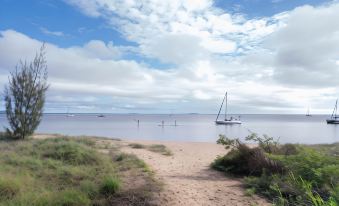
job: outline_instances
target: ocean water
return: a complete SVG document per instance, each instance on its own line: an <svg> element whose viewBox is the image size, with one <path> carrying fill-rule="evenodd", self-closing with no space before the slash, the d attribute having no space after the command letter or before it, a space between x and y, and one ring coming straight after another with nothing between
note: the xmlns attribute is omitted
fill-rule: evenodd
<svg viewBox="0 0 339 206"><path fill-rule="evenodd" d="M57 133L69 135L91 135L118 138L133 139L156 140L209 142L215 142L218 138L218 134L224 134L228 137L235 137L243 139L252 132L262 135L266 134L275 138L279 138L279 141L283 143L303 143L307 144L339 142L339 125L327 125L325 119L329 116L325 115L314 115L310 117L303 115L260 115L256 114L248 115L241 115L242 125L217 125L214 123L215 115L195 114L152 115L150 114L106 114L105 117L99 117L95 114L77 114L73 117L67 117L66 114L45 114L37 132L42 133ZM5 127L7 123L5 115L1 113L0 120L1 128ZM163 120L164 126L161 125ZM139 120L139 125L136 121Z"/></svg>

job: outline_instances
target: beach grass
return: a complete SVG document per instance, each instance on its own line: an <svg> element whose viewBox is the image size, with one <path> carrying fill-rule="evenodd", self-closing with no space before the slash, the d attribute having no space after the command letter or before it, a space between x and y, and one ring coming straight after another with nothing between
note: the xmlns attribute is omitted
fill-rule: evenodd
<svg viewBox="0 0 339 206"><path fill-rule="evenodd" d="M129 147L136 149L141 149L146 148L146 146L142 144L136 143L131 143L127 146L131 146Z"/></svg>
<svg viewBox="0 0 339 206"><path fill-rule="evenodd" d="M157 189L157 184L152 177L152 173L146 164L135 156L124 154L115 149L110 150L106 155L95 147L97 146L101 148L103 144L98 144L96 138L82 138L60 137L55 138L39 139L32 139L15 141L2 137L0 141L0 205L30 205L34 206L43 205L67 206L106 205L122 204L143 205L147 205L147 201L151 199L152 191ZM132 181L142 182L142 184L134 185L133 190L129 187Z"/></svg>
<svg viewBox="0 0 339 206"><path fill-rule="evenodd" d="M170 149L168 149L165 145L161 144L156 144L146 145L138 143L130 143L128 146L135 149L144 149L167 156L169 156L173 155L173 154Z"/></svg>
<svg viewBox="0 0 339 206"><path fill-rule="evenodd" d="M148 150L154 152L159 153L166 156L170 156L174 154L164 145L160 144L153 144L149 146L148 145Z"/></svg>

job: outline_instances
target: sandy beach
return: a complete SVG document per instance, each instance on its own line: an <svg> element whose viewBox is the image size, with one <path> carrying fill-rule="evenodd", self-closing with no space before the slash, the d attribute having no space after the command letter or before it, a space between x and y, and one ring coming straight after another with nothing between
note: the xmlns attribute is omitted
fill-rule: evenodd
<svg viewBox="0 0 339 206"><path fill-rule="evenodd" d="M225 149L221 146L213 143L183 142L151 141L123 141L122 151L128 153L133 153L146 162L152 169L155 173L155 178L164 183L163 191L159 192L156 196L155 204L173 206L175 205L188 206L202 205L206 206L226 205L270 205L267 201L262 198L255 196L250 197L245 195L245 191L242 185L241 180L228 177L217 171L210 169L209 165L217 156L225 154ZM173 155L166 156L143 149L135 149L128 146L129 143L138 143L146 145L157 144L163 144L172 151Z"/></svg>
<svg viewBox="0 0 339 206"><path fill-rule="evenodd" d="M154 173L155 179L163 184L162 190L155 193L153 205L170 206L251 206L257 205L259 206L272 205L265 199L256 195L250 196L246 196L244 187L241 179L229 177L222 173L211 169L210 165L218 155L224 155L226 151L224 147L215 143L199 142L158 141L138 140L123 140L119 141L99 138L97 141L104 145L114 145L118 144L121 151L125 153L135 154L139 158L145 161ZM171 151L172 155L165 155L150 151L144 148L136 149L129 145L135 143L145 146L157 144L165 145ZM36 139L55 138L60 136L53 134L40 134L33 137ZM99 149L103 153L109 153L109 149Z"/></svg>

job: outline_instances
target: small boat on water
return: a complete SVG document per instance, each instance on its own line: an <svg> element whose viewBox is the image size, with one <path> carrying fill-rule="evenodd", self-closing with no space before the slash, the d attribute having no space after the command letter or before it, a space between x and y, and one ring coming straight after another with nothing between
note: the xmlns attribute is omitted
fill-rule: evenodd
<svg viewBox="0 0 339 206"><path fill-rule="evenodd" d="M337 106L338 100L337 98L334 109L330 118L331 119L328 119L326 120L327 124L339 124L339 116L337 116Z"/></svg>
<svg viewBox="0 0 339 206"><path fill-rule="evenodd" d="M307 118L308 117L312 116L310 113L310 111L309 106L306 113Z"/></svg>
<svg viewBox="0 0 339 206"><path fill-rule="evenodd" d="M226 125L237 124L241 124L242 122L240 120L240 115L238 119L235 118L231 116L230 118L227 118L227 105L228 101L227 96L227 92L226 92L220 108L218 114L216 118L215 123L219 125ZM220 113L222 109L224 103L225 101L225 113L224 118L223 120L219 120Z"/></svg>
<svg viewBox="0 0 339 206"><path fill-rule="evenodd" d="M69 108L67 108L67 112L66 117L74 117L76 115L69 113Z"/></svg>
<svg viewBox="0 0 339 206"><path fill-rule="evenodd" d="M106 116L102 114L98 114L100 115L97 115L97 117L102 118Z"/></svg>

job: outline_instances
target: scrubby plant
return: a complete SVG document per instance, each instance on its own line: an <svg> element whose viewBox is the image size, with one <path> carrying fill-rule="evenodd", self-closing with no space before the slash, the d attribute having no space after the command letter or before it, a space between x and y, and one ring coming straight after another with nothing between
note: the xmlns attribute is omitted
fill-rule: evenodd
<svg viewBox="0 0 339 206"><path fill-rule="evenodd" d="M172 154L172 153L165 145L159 144L153 144L147 147L149 148L146 148L150 151L154 152L159 153L166 156L171 156Z"/></svg>
<svg viewBox="0 0 339 206"><path fill-rule="evenodd" d="M316 146L295 145L291 144L280 145L278 142L268 136L260 137L252 134L245 139L258 142L258 147L249 147L238 139L230 139L221 135L217 143L224 145L226 149L231 149L226 155L217 158L212 165L213 168L227 172L228 174L245 176L245 181L248 193L255 191L267 197L273 201L275 205L303 205L326 206L337 206L339 197L339 158L331 151L336 145L322 145L320 149ZM331 150L330 152L324 148Z"/></svg>
<svg viewBox="0 0 339 206"><path fill-rule="evenodd" d="M120 182L118 178L114 177L106 177L103 181L100 191L102 195L109 196L115 194L120 188Z"/></svg>
<svg viewBox="0 0 339 206"><path fill-rule="evenodd" d="M216 159L212 165L213 168L233 174L238 175L261 175L264 169L265 170L271 173L282 173L284 169L281 164L276 161L274 161L269 158L264 154L264 150L258 147L252 148L249 147L238 139L230 139L224 136L225 135L221 135L216 143L224 145L226 149L232 148L230 149L232 150L225 155Z"/></svg>
<svg viewBox="0 0 339 206"><path fill-rule="evenodd" d="M277 151L278 149L278 140L274 140L274 138L264 134L262 137L259 136L255 133L253 133L249 135L244 139L247 141L253 141L257 143L258 143L259 147L263 149L265 152L269 153L273 153Z"/></svg>
<svg viewBox="0 0 339 206"><path fill-rule="evenodd" d="M22 139L34 133L40 122L43 114L43 109L45 101L45 95L48 88L47 79L47 66L45 58L44 44L36 55L33 61L29 63L20 61L14 72L11 72L8 84L5 88L4 95L5 105L7 118L9 122L10 128L5 128L9 136Z"/></svg>
<svg viewBox="0 0 339 206"><path fill-rule="evenodd" d="M160 144L145 145L137 143L130 143L128 146L135 149L146 149L153 152L163 154L161 155L170 156L174 154L164 145Z"/></svg>

